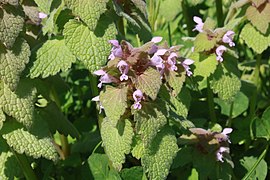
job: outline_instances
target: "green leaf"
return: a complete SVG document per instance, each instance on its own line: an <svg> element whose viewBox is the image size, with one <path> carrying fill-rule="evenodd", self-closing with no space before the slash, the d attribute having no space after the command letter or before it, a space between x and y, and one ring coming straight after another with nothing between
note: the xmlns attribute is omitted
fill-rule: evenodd
<svg viewBox="0 0 270 180"><path fill-rule="evenodd" d="M3 124L6 119L5 115L2 109L1 108L0 106L0 131L2 128Z"/></svg>
<svg viewBox="0 0 270 180"><path fill-rule="evenodd" d="M259 54L260 54L265 50L267 49L270 44L270 36L265 36L258 31L250 24L246 24L242 30L240 35L241 39L243 39L249 48L251 48L256 52Z"/></svg>
<svg viewBox="0 0 270 180"><path fill-rule="evenodd" d="M37 25L39 25L41 21L41 19L39 17L39 12L37 7L31 6L24 6L23 4L22 8L23 6L23 10L25 14L31 21Z"/></svg>
<svg viewBox="0 0 270 180"><path fill-rule="evenodd" d="M0 179L3 180L9 180L12 176L12 178L17 177L14 179L18 178L18 179L23 177L22 174L22 172L18 163L17 159L14 157L12 152L9 151L5 152L1 152L0 150Z"/></svg>
<svg viewBox="0 0 270 180"><path fill-rule="evenodd" d="M195 6L203 2L203 0L187 0L188 4L191 6Z"/></svg>
<svg viewBox="0 0 270 180"><path fill-rule="evenodd" d="M172 97L170 98L170 102L171 102L173 107L170 109L173 111L178 115L183 117L186 118L188 114L188 110L186 106L178 99L174 97Z"/></svg>
<svg viewBox="0 0 270 180"><path fill-rule="evenodd" d="M140 159L142 156L144 152L144 146L142 141L140 137L136 137L135 139L134 137L133 147L131 152L133 157L137 158L135 159Z"/></svg>
<svg viewBox="0 0 270 180"><path fill-rule="evenodd" d="M161 1L160 7L161 7L159 12L161 16L163 16L167 22L169 22L173 21L178 14L182 12L182 6L181 2L182 0L178 1L180 0L163 0L165 1Z"/></svg>
<svg viewBox="0 0 270 180"><path fill-rule="evenodd" d="M56 39L52 40L47 40L39 50L38 48L36 60L33 65L30 71L30 75L32 79L41 75L43 79L44 78L57 74L60 70L65 72L66 71L67 71L76 60L76 57L72 54L68 48L69 47L66 47L64 39Z"/></svg>
<svg viewBox="0 0 270 180"><path fill-rule="evenodd" d="M86 26L81 23L74 20L70 20L64 27L64 31L65 41L67 46L76 57L81 61L82 61L85 66L92 72L101 68L107 62L107 58L110 52L111 46L108 42L108 40L115 39L116 30L114 24L110 24L106 29L101 29L103 28L98 29L94 32L90 31L87 26ZM104 36L97 36L96 32L100 33L104 32Z"/></svg>
<svg viewBox="0 0 270 180"><path fill-rule="evenodd" d="M260 11L255 7L250 5L246 11L246 15L248 20L260 31L264 34L267 32L269 26L270 20L270 2L269 4L268 2L262 11Z"/></svg>
<svg viewBox="0 0 270 180"><path fill-rule="evenodd" d="M46 14L49 14L50 12L50 10L53 0L34 0L38 7L40 11Z"/></svg>
<svg viewBox="0 0 270 180"><path fill-rule="evenodd" d="M208 33L199 33L196 37L195 41L194 42L194 50L195 52L199 52L208 51L215 47L216 43L217 43L217 39L215 37L209 38L207 34Z"/></svg>
<svg viewBox="0 0 270 180"><path fill-rule="evenodd" d="M144 103L141 110L135 111L134 116L134 120L136 123L136 129L137 133L141 135L142 140L145 147L149 146L152 141L160 130L164 126L167 124L167 119L163 112L161 110L158 104L148 103Z"/></svg>
<svg viewBox="0 0 270 180"><path fill-rule="evenodd" d="M28 63L30 54L30 48L26 41L22 39L18 39L16 42L16 46L15 46L10 50L0 49L0 78L4 83L8 85L13 92L16 88L20 78L21 73L24 69L26 64Z"/></svg>
<svg viewBox="0 0 270 180"><path fill-rule="evenodd" d="M267 164L264 159L262 159L256 168L253 174L249 177L250 179L265 180L267 175L268 167L267 169ZM240 160L241 165L248 171L252 169L253 166L256 162L258 160L257 157L251 156L249 157L244 157L244 158Z"/></svg>
<svg viewBox="0 0 270 180"><path fill-rule="evenodd" d="M126 87L122 87L121 89L114 87L110 86L106 86L106 87L105 91L101 92L100 95L100 101L102 105L104 108L106 115L110 120L114 122L115 126L122 115L123 115L127 107L127 94L128 88Z"/></svg>
<svg viewBox="0 0 270 180"><path fill-rule="evenodd" d="M234 118L240 115L248 109L249 104L249 100L247 96L243 93L242 92L238 92L237 95L236 95L233 103L232 118ZM230 116L231 103L224 101L221 99L217 98L213 100L221 107L221 112L223 115Z"/></svg>
<svg viewBox="0 0 270 180"><path fill-rule="evenodd" d="M109 160L107 155L103 154L97 154L93 153L88 159L88 163L94 179L99 180L106 180L108 178L109 170L108 165L109 167Z"/></svg>
<svg viewBox="0 0 270 180"><path fill-rule="evenodd" d="M9 3L10 5L17 6L18 4L18 0L0 0L1 3Z"/></svg>
<svg viewBox="0 0 270 180"><path fill-rule="evenodd" d="M217 93L219 98L220 98L224 101L230 102L234 101L234 99L236 95L240 90L241 86L241 82L239 78L236 76L232 74L233 75L222 75L222 77L218 79L213 79L215 80L211 81L211 87L214 93Z"/></svg>
<svg viewBox="0 0 270 180"><path fill-rule="evenodd" d="M75 15L80 17L88 26L91 31L94 31L98 22L99 18L106 10L106 5L108 1L109 0L67 0L67 3L69 7Z"/></svg>
<svg viewBox="0 0 270 180"><path fill-rule="evenodd" d="M156 69L149 67L144 73L137 77L137 78L135 81L135 87L140 90L147 95L150 96L151 99L154 100L156 99L158 93L162 82L160 77L161 77L159 72Z"/></svg>
<svg viewBox="0 0 270 180"><path fill-rule="evenodd" d="M169 172L171 164L172 164L173 160L176 155L178 150L177 141L177 140L172 131L170 128L166 127L159 132L150 144L148 148L145 149L145 152L142 158L142 165L146 173L147 171L148 173L148 177L151 179L157 179L157 180L161 179L166 179L167 176Z"/></svg>
<svg viewBox="0 0 270 180"><path fill-rule="evenodd" d="M27 131L22 128L20 128L3 135L3 138L6 139L8 145L14 149L17 152L21 154L24 153L29 156L36 158L44 157L44 158L55 161L58 160L58 155L54 146L51 139L47 137L39 139L36 135L31 134Z"/></svg>
<svg viewBox="0 0 270 180"><path fill-rule="evenodd" d="M101 126L101 135L103 142L103 144L105 151L113 165L113 166L116 170L120 171L122 167L122 165L125 161L125 154L129 154L131 149L131 145L133 136L133 129L130 121L129 120L125 120L119 121L116 127L114 125L108 118L105 118Z"/></svg>
<svg viewBox="0 0 270 180"><path fill-rule="evenodd" d="M24 20L22 16L18 14L22 13L14 7L12 6L3 5L3 9L0 9L0 41L5 44L6 47L10 48L12 47L24 25Z"/></svg>
<svg viewBox="0 0 270 180"><path fill-rule="evenodd" d="M169 71L165 73L165 78L167 81L169 86L173 89L171 94L175 97L176 96L179 94L182 88L183 84L185 81L186 77L186 73L185 71L181 73L178 73L174 71Z"/></svg>
<svg viewBox="0 0 270 180"><path fill-rule="evenodd" d="M266 138L268 141L270 138L270 107L268 107L264 112L261 119L260 118L256 118L255 123L255 125L256 137L261 138Z"/></svg>
<svg viewBox="0 0 270 180"><path fill-rule="evenodd" d="M8 86L3 83L0 83L0 104L2 105L2 109L7 115L12 117L16 119L17 121L21 123L27 127L31 127L32 123L34 106L33 103L35 95L35 89L31 89L31 91L23 92L26 93L22 96L20 96L13 92L8 88Z"/></svg>
<svg viewBox="0 0 270 180"><path fill-rule="evenodd" d="M121 176L123 180L141 180L143 179L144 171L143 173L143 168L140 166L135 166L133 167L126 169L128 168L126 168L121 171Z"/></svg>

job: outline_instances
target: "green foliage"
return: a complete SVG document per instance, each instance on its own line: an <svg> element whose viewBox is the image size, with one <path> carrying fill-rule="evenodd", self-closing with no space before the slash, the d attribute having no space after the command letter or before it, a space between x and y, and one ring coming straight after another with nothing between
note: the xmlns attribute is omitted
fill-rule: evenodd
<svg viewBox="0 0 270 180"><path fill-rule="evenodd" d="M217 42L216 38L215 37L211 38L209 38L207 33L199 33L196 37L195 41L194 42L194 51L197 52L201 52L210 50L215 47L215 46Z"/></svg>
<svg viewBox="0 0 270 180"><path fill-rule="evenodd" d="M160 12L159 12L161 16L163 16L168 22L174 20L175 17L181 12L182 8L181 3L182 3L181 1L183 0L177 1L179 0L163 0L165 1L161 1L161 5L159 5L163 8L160 8Z"/></svg>
<svg viewBox="0 0 270 180"><path fill-rule="evenodd" d="M20 168L16 159L13 155L13 153L9 151L5 152L6 151L1 151L0 154L0 179L3 180L7 180L11 178L9 177L14 177L18 178L22 177L22 173Z"/></svg>
<svg viewBox="0 0 270 180"><path fill-rule="evenodd" d="M121 89L110 86L107 86L104 92L101 92L100 97L100 101L105 110L106 115L111 121L115 126L120 119L120 118L124 113L127 107L127 91L128 91L127 87L124 87Z"/></svg>
<svg viewBox="0 0 270 180"><path fill-rule="evenodd" d="M144 174L143 172L143 168L139 166L134 166L134 167L127 169L123 169L121 173L121 176L123 180L131 180L129 179L136 180L145 180L147 179Z"/></svg>
<svg viewBox="0 0 270 180"><path fill-rule="evenodd" d="M137 77L136 81L135 82L135 87L140 90L147 95L153 100L155 100L159 91L161 84L160 73L156 70L152 68L148 68L144 73Z"/></svg>
<svg viewBox="0 0 270 180"><path fill-rule="evenodd" d="M97 27L95 32L89 30L88 27L81 23L74 20L70 20L65 26L64 30L64 34L66 45L70 50L79 60L83 62L83 63L90 72L97 70L107 62L107 56L109 53L111 46L107 41L111 39L114 39L115 35L115 27L113 24L109 24L105 29L101 27ZM104 32L101 37L97 33L101 33Z"/></svg>
<svg viewBox="0 0 270 180"><path fill-rule="evenodd" d="M270 138L270 108L267 108L264 112L262 116L262 118L256 118L255 120L255 124L256 130L255 128L256 136L256 137L261 138L266 138L268 141Z"/></svg>
<svg viewBox="0 0 270 180"><path fill-rule="evenodd" d="M142 158L142 164L146 172L148 172L148 177L151 179L165 179L169 173L170 167L176 154L178 150L178 145L177 147L176 139L173 133L170 128L165 127L161 130L157 134L154 139L150 143L148 148L146 149Z"/></svg>
<svg viewBox="0 0 270 180"><path fill-rule="evenodd" d="M48 77L48 76L57 74L60 70L65 71L67 71L76 60L76 58L69 50L66 46L65 43L64 39L55 39L53 40L48 40L37 52L37 59L32 67L30 71L31 75L31 78L37 77L40 75L44 78Z"/></svg>
<svg viewBox="0 0 270 180"><path fill-rule="evenodd" d="M173 88L172 96L173 94L173 96L177 96L180 92L182 88L184 82L186 78L185 71L180 74L179 74L174 71L169 71L167 75L166 73L165 76L166 80L167 78L168 84L171 88Z"/></svg>
<svg viewBox="0 0 270 180"><path fill-rule="evenodd" d="M122 165L125 161L125 154L131 153L130 152L133 135L133 130L131 124L129 120L121 121L119 121L116 127L114 125L109 118L105 118L102 123L101 128L101 134L103 142L104 147L107 155L112 163L114 168L119 171L122 169Z"/></svg>
<svg viewBox="0 0 270 180"><path fill-rule="evenodd" d="M14 6L18 5L18 0L0 0L1 3L9 3L10 5L14 5Z"/></svg>
<svg viewBox="0 0 270 180"><path fill-rule="evenodd" d="M250 177L252 179L264 180L266 178L267 172L267 162L266 164L265 160L261 160L263 161L260 161L254 172ZM241 165L248 171L252 168L255 163L256 163L257 159L256 157L251 156L249 157L244 157L244 158L240 160Z"/></svg>
<svg viewBox="0 0 270 180"><path fill-rule="evenodd" d="M266 36L257 31L251 24L246 24L242 30L240 36L245 42L249 48L251 48L256 52L259 54L261 53L268 48L270 40L270 36Z"/></svg>

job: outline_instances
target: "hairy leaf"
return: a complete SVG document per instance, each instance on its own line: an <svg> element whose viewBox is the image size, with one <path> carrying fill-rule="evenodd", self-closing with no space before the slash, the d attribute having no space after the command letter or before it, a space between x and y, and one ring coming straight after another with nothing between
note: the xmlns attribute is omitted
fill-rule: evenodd
<svg viewBox="0 0 270 180"><path fill-rule="evenodd" d="M8 145L14 149L16 151L21 154L24 153L31 157L38 158L43 157L47 159L55 161L58 159L58 155L54 146L51 139L49 138L45 138L39 139L35 136L22 128L21 129L17 129L9 133L3 135L3 138L7 140Z"/></svg>
<svg viewBox="0 0 270 180"><path fill-rule="evenodd" d="M0 106L0 131L2 127L4 122L6 119L5 115L2 109L1 108Z"/></svg>
<svg viewBox="0 0 270 180"><path fill-rule="evenodd" d="M225 101L230 102L232 102L234 99L236 95L240 90L241 86L241 82L238 77L237 77L234 75L228 76L230 75L223 75L220 79L214 80L211 83L211 87L213 90L213 92L218 94L218 97Z"/></svg>
<svg viewBox="0 0 270 180"><path fill-rule="evenodd" d="M110 86L107 86L105 90L105 91L100 93L100 101L102 105L104 108L106 115L110 120L114 122L115 126L122 115L123 115L127 107L127 94L128 88L126 87L121 88L121 89Z"/></svg>
<svg viewBox="0 0 270 180"><path fill-rule="evenodd" d="M141 138L137 137L135 139L134 137L133 147L131 152L133 157L138 158L136 159L140 159L142 157L144 150L144 146L142 141Z"/></svg>
<svg viewBox="0 0 270 180"><path fill-rule="evenodd" d="M46 14L49 14L50 12L50 10L53 0L34 0L38 7L40 11Z"/></svg>
<svg viewBox="0 0 270 180"><path fill-rule="evenodd" d="M57 74L60 70L65 71L67 71L76 60L76 58L70 51L66 46L65 43L64 39L55 39L53 40L49 40L45 42L41 48L37 51L37 55L36 60L30 71L31 77L32 78L36 77L40 75L44 78L48 77L48 76Z"/></svg>
<svg viewBox="0 0 270 180"><path fill-rule="evenodd" d="M81 23L74 20L70 20L65 26L64 31L65 41L67 46L76 57L92 72L99 69L104 66L107 61L107 57L109 54L111 47L107 40L115 39L116 30L114 25L110 24L106 29L99 28L101 29L95 30L101 32L105 30L104 36L96 36L96 33L89 30L87 26L86 26Z"/></svg>
<svg viewBox="0 0 270 180"><path fill-rule="evenodd" d="M216 38L215 37L209 38L207 34L205 33L199 33L196 37L195 41L194 42L194 50L195 52L199 52L208 51L215 47L215 46L217 42Z"/></svg>
<svg viewBox="0 0 270 180"><path fill-rule="evenodd" d="M33 113L34 109L33 100L35 92L35 89L31 89L31 91L29 92L24 92L26 95L22 97L19 96L8 88L8 86L3 83L0 83L0 103L2 106L2 110L8 115L14 118L19 122L26 126L26 127L30 127L32 125Z"/></svg>
<svg viewBox="0 0 270 180"><path fill-rule="evenodd" d="M0 49L0 78L4 83L8 85L13 92L16 88L19 81L21 72L24 70L26 64L28 63L30 54L30 48L26 41L22 39L18 39L16 42L16 46L15 46L10 50L8 50Z"/></svg>
<svg viewBox="0 0 270 180"><path fill-rule="evenodd" d="M6 47L10 48L12 47L24 25L24 20L23 18L15 7L3 5L4 9L0 9L0 41L5 44Z"/></svg>
<svg viewBox="0 0 270 180"><path fill-rule="evenodd" d="M145 149L145 152L142 158L142 163L143 167L145 170L145 172L148 172L148 177L151 179L166 179L167 176L169 172L171 164L172 164L173 160L176 155L178 150L177 141L175 136L170 128L166 127L160 131L150 144L148 148Z"/></svg>
<svg viewBox="0 0 270 180"><path fill-rule="evenodd" d="M246 24L242 30L240 36L245 42L246 43L248 47L252 48L253 50L259 54L260 54L265 50L267 49L270 44L270 36L265 36L263 35L258 31L250 24Z"/></svg>
<svg viewBox="0 0 270 180"><path fill-rule="evenodd" d="M120 120L115 128L114 124L107 118L105 118L101 126L101 134L105 151L109 158L112 162L114 168L120 171L122 167L122 165L125 161L125 154L126 154L130 153L132 140L134 134L133 133L133 129L129 120L121 121Z"/></svg>
<svg viewBox="0 0 270 180"><path fill-rule="evenodd" d="M195 61L194 64L197 67L194 70L194 76L199 76L205 78L209 77L216 69L218 64L218 61L216 60L216 56L212 54L213 55L207 56L200 55L198 54L193 54L195 55L189 58L193 59Z"/></svg>
<svg viewBox="0 0 270 180"><path fill-rule="evenodd" d="M267 3L264 9L260 12L256 7L252 6L249 7L246 11L246 15L248 20L260 31L264 34L267 32L269 26L270 20L270 3Z"/></svg>
<svg viewBox="0 0 270 180"><path fill-rule="evenodd" d="M167 124L167 119L166 117L160 109L160 107L158 105L150 103L145 103L142 108L141 110L135 111L134 118L134 119L136 122L136 129L137 133L141 135L143 143L145 147L149 146L152 141L163 126Z"/></svg>
<svg viewBox="0 0 270 180"><path fill-rule="evenodd" d="M184 82L186 78L185 71L181 73L178 73L174 71L170 71L166 73L165 72L165 77L167 81L169 86L173 89L173 92L171 93L173 96L177 96L180 92L182 88Z"/></svg>
<svg viewBox="0 0 270 180"><path fill-rule="evenodd" d="M69 7L73 12L75 15L80 17L88 26L91 31L94 31L96 27L98 20L101 14L103 14L106 10L106 5L108 1L109 0L67 0L67 3Z"/></svg>
<svg viewBox="0 0 270 180"><path fill-rule="evenodd" d="M171 96L170 101L172 104L173 108L171 108L172 110L173 111L178 115L183 117L186 118L188 114L188 110L186 106L178 99L174 97L172 97Z"/></svg>
<svg viewBox="0 0 270 180"><path fill-rule="evenodd" d="M37 25L39 25L41 21L41 19L39 17L39 12L37 7L31 6L23 6L23 9L26 16L28 16L28 17L31 21Z"/></svg>
<svg viewBox="0 0 270 180"><path fill-rule="evenodd" d="M151 99L154 100L156 99L158 93L162 82L161 81L160 74L157 70L150 67L144 72L144 73L137 77L137 78L135 81L135 87L140 90L147 95L150 96Z"/></svg>

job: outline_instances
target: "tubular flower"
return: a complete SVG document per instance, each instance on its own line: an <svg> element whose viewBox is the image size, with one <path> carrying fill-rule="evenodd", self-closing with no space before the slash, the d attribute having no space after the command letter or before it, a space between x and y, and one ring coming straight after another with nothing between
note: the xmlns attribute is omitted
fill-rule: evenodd
<svg viewBox="0 0 270 180"><path fill-rule="evenodd" d="M143 98L143 94L138 88L137 90L133 92L133 98L135 101L134 105L133 106L134 109L141 109L142 105L140 103Z"/></svg>
<svg viewBox="0 0 270 180"><path fill-rule="evenodd" d="M169 55L167 62L169 65L169 69L172 71L177 71L177 66L175 65L176 63L177 54L173 52Z"/></svg>
<svg viewBox="0 0 270 180"><path fill-rule="evenodd" d="M48 15L42 12L39 12L38 15L39 18L42 19L46 18Z"/></svg>
<svg viewBox="0 0 270 180"><path fill-rule="evenodd" d="M223 60L223 57L222 56L224 52L225 50L226 52L226 47L222 45L221 45L217 47L216 52L217 58L216 59L220 62L224 61Z"/></svg>
<svg viewBox="0 0 270 180"><path fill-rule="evenodd" d="M126 80L128 80L128 78L127 74L129 70L129 65L123 60L121 60L117 65L117 67L121 73L120 79L121 81Z"/></svg>
<svg viewBox="0 0 270 180"><path fill-rule="evenodd" d="M231 128L223 128L225 129L221 132L223 133L220 133L218 137L217 137L219 142L228 141L230 143L231 143L229 139L228 133L229 134L234 130Z"/></svg>
<svg viewBox="0 0 270 180"><path fill-rule="evenodd" d="M93 73L94 74L100 76L101 76L99 80L100 82L98 85L99 88L101 88L103 83L109 83L113 82L113 78L103 70L101 69L102 70L98 70Z"/></svg>
<svg viewBox="0 0 270 180"><path fill-rule="evenodd" d="M189 66L194 63L194 61L190 59L186 59L181 63L184 68L186 72L187 76L191 76L193 74L190 70L190 67Z"/></svg>
<svg viewBox="0 0 270 180"><path fill-rule="evenodd" d="M92 99L91 101L99 102L99 108L100 106L99 115L101 112L103 108L104 110L104 108L101 103L100 100L99 96L97 96L93 98Z"/></svg>
<svg viewBox="0 0 270 180"><path fill-rule="evenodd" d="M225 153L229 153L229 148L227 147L221 147L217 150L216 155L217 161L219 161L224 162L223 158L223 154Z"/></svg>
<svg viewBox="0 0 270 180"><path fill-rule="evenodd" d="M153 44L151 48L148 52L148 54L153 54L158 50L158 46L155 44ZM161 42L163 38L161 37L153 37L151 41L151 42L156 43L157 43Z"/></svg>
<svg viewBox="0 0 270 180"><path fill-rule="evenodd" d="M111 60L115 59L117 57L122 57L123 51L122 53L122 49L118 41L116 40L109 40L109 43L113 45L112 49L111 50L111 54L110 54L108 59Z"/></svg>
<svg viewBox="0 0 270 180"><path fill-rule="evenodd" d="M197 23L197 24L193 30L193 31L197 30L199 32L203 32L203 28L204 24L201 18L196 16L194 16L193 19L193 21Z"/></svg>
<svg viewBox="0 0 270 180"><path fill-rule="evenodd" d="M232 31L230 30L226 32L222 39L222 40L224 43L228 43L230 47L236 46L235 45L235 43L233 41L233 37L235 33Z"/></svg>

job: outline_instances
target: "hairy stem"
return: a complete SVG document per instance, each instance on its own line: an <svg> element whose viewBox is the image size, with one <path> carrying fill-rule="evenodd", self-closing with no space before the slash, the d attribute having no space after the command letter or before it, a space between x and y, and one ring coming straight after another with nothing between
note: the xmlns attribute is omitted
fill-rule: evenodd
<svg viewBox="0 0 270 180"><path fill-rule="evenodd" d="M222 4L222 0L216 0L216 12L217 16L218 26L221 27L223 26L223 13Z"/></svg>
<svg viewBox="0 0 270 180"><path fill-rule="evenodd" d="M16 152L11 148L10 148L12 152L16 158L19 164L19 165L23 172L26 179L29 180L37 180L36 174L34 172L26 156L27 155L21 154L19 154Z"/></svg>
<svg viewBox="0 0 270 180"><path fill-rule="evenodd" d="M213 92L210 87L210 83L208 78L207 80L207 97L209 112L210 117L211 121L215 124L217 121L216 115L215 112L214 103Z"/></svg>

